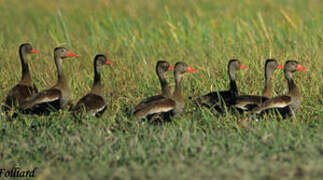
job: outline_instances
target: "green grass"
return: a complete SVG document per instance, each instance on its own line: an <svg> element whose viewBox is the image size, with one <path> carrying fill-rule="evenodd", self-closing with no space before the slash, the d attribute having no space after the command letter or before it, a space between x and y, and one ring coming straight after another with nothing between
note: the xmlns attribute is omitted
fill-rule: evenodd
<svg viewBox="0 0 323 180"><path fill-rule="evenodd" d="M94 56L99 53L107 54L110 60L114 63L112 67L105 67L103 74L107 100L109 105L108 110L101 119L89 119L87 124L76 123L68 112L53 114L49 117L21 116L11 122L0 117L0 168L20 167L26 169L38 166L36 174L39 179L104 179L108 178L135 179L203 179L207 178L224 179L320 179L323 175L323 86L322 82L323 22L322 0L297 0L253 1L249 0L217 1L206 0L196 1L165 1L159 0L150 2L142 0L131 1L75 0L63 1L36 0L28 2L0 0L0 99L2 103L9 89L17 83L20 77L20 66L18 56L18 47L20 43L29 42L41 53L31 56L29 61L34 82L41 90L52 86L56 80L56 72L52 54L56 46L63 45L82 57L64 61L64 72L69 75L69 84L72 91L72 98L74 103L89 90L92 83L93 69L92 64ZM165 59L173 64L180 60L185 62L198 69L198 73L185 75L184 84L184 93L185 97L202 95L214 90L228 89L227 63L230 58L237 58L250 67L248 71L238 73L238 86L241 94L260 94L263 87L263 66L266 58L275 58L282 64L288 59L295 59L308 68L309 72L297 72L294 76L303 97L301 106L295 117L281 122L274 119L251 123L248 128L242 128L237 125L237 117L230 115L220 116L205 109L196 109L188 107L187 113L175 118L173 122L160 126L144 124L127 115L131 108L143 98L159 93L159 84L154 72L156 60ZM286 83L282 72L278 71L274 73L275 95L286 92ZM173 88L172 73L168 74Z"/></svg>

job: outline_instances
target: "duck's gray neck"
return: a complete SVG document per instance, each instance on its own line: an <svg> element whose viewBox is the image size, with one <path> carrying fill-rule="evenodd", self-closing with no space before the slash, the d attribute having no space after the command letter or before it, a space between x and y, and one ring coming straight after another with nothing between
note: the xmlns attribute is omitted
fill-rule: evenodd
<svg viewBox="0 0 323 180"><path fill-rule="evenodd" d="M175 112L174 110L175 114L178 114L182 112L184 108L184 99L182 95L182 74L175 72L174 71L175 77L175 90L173 94L173 98L176 103Z"/></svg>
<svg viewBox="0 0 323 180"><path fill-rule="evenodd" d="M183 101L182 92L182 74L175 72L174 71L175 77L175 90L173 95L176 102L177 101Z"/></svg>
<svg viewBox="0 0 323 180"><path fill-rule="evenodd" d="M57 70L57 76L58 78L57 85L66 84L66 79L65 75L63 71L63 62L62 58L55 55L54 58L55 58L55 62Z"/></svg>
<svg viewBox="0 0 323 180"><path fill-rule="evenodd" d="M20 48L19 53L21 62L22 70L21 83L25 83L29 85L32 85L32 82L30 73L28 64L27 53L21 49Z"/></svg>
<svg viewBox="0 0 323 180"><path fill-rule="evenodd" d="M94 68L94 81L91 92L92 93L99 95L102 95L103 91L102 93L103 86L101 82L101 66L99 65L95 65Z"/></svg>
<svg viewBox="0 0 323 180"><path fill-rule="evenodd" d="M236 95L238 95L238 91L235 79L235 71L232 66L229 66L228 71L228 73L230 81L230 91L234 93Z"/></svg>
<svg viewBox="0 0 323 180"><path fill-rule="evenodd" d="M298 88L295 83L292 77L292 73L290 72L285 72L285 77L287 81L288 85L289 92L288 93L290 97L291 95L292 101L292 102L290 106L293 111L295 112L298 108L300 104L301 99Z"/></svg>
<svg viewBox="0 0 323 180"><path fill-rule="evenodd" d="M268 69L268 67L266 67L265 70L265 83L263 92L263 96L270 98L272 97L272 82L271 82L273 70Z"/></svg>
<svg viewBox="0 0 323 180"><path fill-rule="evenodd" d="M292 96L296 97L300 95L299 94L298 88L294 82L293 78L292 77L292 73L290 72L286 72L285 75L286 73L285 77L288 83L289 94Z"/></svg>
<svg viewBox="0 0 323 180"><path fill-rule="evenodd" d="M171 93L169 88L165 77L165 73L164 72L160 72L157 68L156 72L158 76L161 87L162 95L165 96L169 96Z"/></svg>

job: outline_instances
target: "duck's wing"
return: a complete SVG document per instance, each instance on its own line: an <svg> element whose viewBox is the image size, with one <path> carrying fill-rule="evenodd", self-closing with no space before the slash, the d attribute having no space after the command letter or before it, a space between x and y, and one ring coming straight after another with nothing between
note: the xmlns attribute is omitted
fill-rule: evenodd
<svg viewBox="0 0 323 180"><path fill-rule="evenodd" d="M164 96L160 95L155 95L157 96L152 96L147 98L143 100L134 107L134 111L136 111L143 108L144 107L148 104L152 102L153 101L154 101L165 98Z"/></svg>
<svg viewBox="0 0 323 180"><path fill-rule="evenodd" d="M138 118L143 118L150 115L158 113L163 113L168 112L175 109L176 105L175 101L171 99L167 98L160 98L145 104L146 105L141 107L141 108L134 111L134 116Z"/></svg>
<svg viewBox="0 0 323 180"><path fill-rule="evenodd" d="M35 95L28 101L22 104L21 109L27 109L31 108L36 105L44 103L50 103L61 99L62 94L60 90L58 89L53 88L51 89L45 90L40 92Z"/></svg>
<svg viewBox="0 0 323 180"><path fill-rule="evenodd" d="M211 92L198 98L197 99L197 103L201 105L212 106L218 104L222 104L223 101L226 104L231 104L232 98L233 98L233 94L229 91L217 91L215 92Z"/></svg>
<svg viewBox="0 0 323 180"><path fill-rule="evenodd" d="M105 110L106 109L106 105L105 101L103 97L95 94L89 93L80 99L74 108L74 110L72 110L76 113L79 113L83 111L91 114L94 116L98 113Z"/></svg>
<svg viewBox="0 0 323 180"><path fill-rule="evenodd" d="M236 96L235 102L232 104L236 107L243 110L248 111L249 111L255 108L260 106L263 103L269 99L267 98L262 96L250 95L241 95L237 97Z"/></svg>
<svg viewBox="0 0 323 180"><path fill-rule="evenodd" d="M292 98L290 96L286 95L281 95L268 100L263 103L258 107L257 106L254 110L254 112L258 113L262 113L260 112L273 108L284 108L288 106L292 103Z"/></svg>
<svg viewBox="0 0 323 180"><path fill-rule="evenodd" d="M6 98L5 103L5 107L9 108L9 109L14 106L18 106L29 100L32 96L36 93L33 87L26 85L20 84L18 84L10 90Z"/></svg>

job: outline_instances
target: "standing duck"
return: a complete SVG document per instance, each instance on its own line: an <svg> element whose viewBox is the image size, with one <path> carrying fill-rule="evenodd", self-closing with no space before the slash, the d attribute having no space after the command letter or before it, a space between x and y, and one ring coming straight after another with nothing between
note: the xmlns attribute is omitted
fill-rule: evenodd
<svg viewBox="0 0 323 180"><path fill-rule="evenodd" d="M230 89L225 91L221 91L211 92L197 99L197 103L203 106L209 107L214 107L217 111L222 112L224 111L224 106L230 106L234 101L234 100L238 95L239 94L235 79L235 74L237 70L244 69L242 70L248 69L248 67L240 62L240 61L236 59L233 59L229 61L228 66L228 74L230 81Z"/></svg>
<svg viewBox="0 0 323 180"><path fill-rule="evenodd" d="M69 100L70 92L67 82L67 78L63 72L63 68L62 64L64 59L71 57L75 57L78 56L70 51L63 47L57 47L54 51L54 58L57 70L58 79L56 85L55 85L51 88L40 92L35 95L28 101L24 103L21 107L21 108L24 113L41 114L47 115L51 112L53 111L57 111L60 109L64 108L67 104Z"/></svg>
<svg viewBox="0 0 323 180"><path fill-rule="evenodd" d="M102 65L111 65L112 63L108 60L107 59L105 55L100 54L95 56L94 61L94 82L91 91L86 95L80 99L74 108L73 111L74 116L77 117L77 115L82 113L83 112L89 113L93 116L99 117L105 112L106 108L107 108L103 90L104 86L101 82L101 69Z"/></svg>
<svg viewBox="0 0 323 180"><path fill-rule="evenodd" d="M271 98L272 96L272 83L271 81L273 72L278 68L278 69L282 69L285 67L277 63L278 62L274 59L267 59L265 63L264 71L265 81L264 89L262 95L263 96L249 95L242 95L238 96L235 100L234 106L240 110L243 111L249 111L258 106L265 101Z"/></svg>
<svg viewBox="0 0 323 180"><path fill-rule="evenodd" d="M145 105L151 101L157 100L165 97L167 98L171 97L171 93L166 80L165 77L165 73L169 70L174 70L174 67L169 64L169 62L162 60L161 60L157 62L156 67L156 73L158 77L161 87L161 93L162 94L149 97L143 100L138 104L134 107L135 111L139 110L140 109L145 106Z"/></svg>
<svg viewBox="0 0 323 180"><path fill-rule="evenodd" d="M307 69L294 60L288 60L285 64L284 68L285 78L287 80L288 88L288 93L284 95L278 96L268 100L263 103L258 107L257 107L252 111L258 114L264 114L270 112L276 112L278 111L283 118L290 116L296 112L300 104L301 100L301 96L297 87L292 77L292 73L296 72L297 71L306 71Z"/></svg>
<svg viewBox="0 0 323 180"><path fill-rule="evenodd" d="M196 72L198 71L194 69L187 65L186 63L182 62L177 62L174 68L175 84L175 90L171 97L169 98L165 97L150 101L143 106L139 109L138 109L134 112L134 116L141 119L142 118L147 117L148 120L157 116L161 116L159 117L164 120L170 121L170 116L174 115L179 114L183 111L184 105L184 99L182 95L182 77L184 73L189 72Z"/></svg>
<svg viewBox="0 0 323 180"><path fill-rule="evenodd" d="M11 89L8 94L5 101L3 108L4 111L8 113L12 108L17 107L18 107L33 96L33 95L37 93L38 91L35 85L33 85L32 80L29 69L28 62L28 57L27 59L28 54L37 53L37 50L33 49L31 45L32 44L26 43L20 45L19 49L19 53L21 62L22 70L22 74L20 82Z"/></svg>

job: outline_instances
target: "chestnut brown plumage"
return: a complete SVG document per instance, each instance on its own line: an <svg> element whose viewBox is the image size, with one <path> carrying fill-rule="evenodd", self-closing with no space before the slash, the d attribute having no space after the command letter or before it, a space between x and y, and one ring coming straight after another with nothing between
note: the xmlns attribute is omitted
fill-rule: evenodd
<svg viewBox="0 0 323 180"><path fill-rule="evenodd" d="M249 111L263 103L265 101L271 98L272 96L272 83L271 81L273 72L278 68L283 70L283 66L277 63L277 60L273 59L267 59L265 63L264 71L265 81L264 89L262 95L263 96L251 95L241 95L237 97L236 98L234 104L233 103L234 106L242 111Z"/></svg>
<svg viewBox="0 0 323 180"><path fill-rule="evenodd" d="M63 68L62 64L64 59L77 56L77 55L63 47L57 47L54 51L54 60L56 65L58 78L57 83L51 88L40 92L36 94L28 101L22 104L20 108L23 113L40 114L48 115L51 111L56 111L65 107L69 101L70 91L67 82L67 78L63 72Z"/></svg>
<svg viewBox="0 0 323 180"><path fill-rule="evenodd" d="M291 74L299 70L302 71L306 71L306 68L301 65L295 60L288 60L285 64L284 68L285 78L287 82L288 86L288 93L284 95L278 96L270 99L261 104L260 106L255 108L253 111L257 114L266 114L271 112L277 114L278 111L280 115L284 118L288 116L290 116L296 112L300 104L301 100L301 96L299 92L298 88L294 81Z"/></svg>
<svg viewBox="0 0 323 180"><path fill-rule="evenodd" d="M284 65L283 67L280 63L279 65L276 59L267 59L265 63L264 70L265 84L264 89L262 93L262 96L268 98L272 98L272 76L273 72L277 69L284 69Z"/></svg>
<svg viewBox="0 0 323 180"><path fill-rule="evenodd" d="M156 73L158 77L160 83L161 89L161 94L149 97L143 100L134 107L134 111L136 111L140 109L148 104L152 101L157 101L155 100L161 99L165 97L167 98L171 97L171 93L169 88L165 77L165 73L169 70L173 70L175 68L169 64L169 62L162 60L161 60L157 62L156 67Z"/></svg>
<svg viewBox="0 0 323 180"><path fill-rule="evenodd" d="M37 88L32 82L32 80L28 64L28 55L33 53L37 53L37 50L33 49L31 45L32 44L26 43L20 45L19 50L20 62L21 60L22 74L21 79L17 85L16 85L9 91L4 103L3 109L9 116L8 112L13 109L18 107L26 101L30 99L32 96L38 92ZM16 116L15 112L12 117Z"/></svg>
<svg viewBox="0 0 323 180"><path fill-rule="evenodd" d="M105 99L103 89L104 91L104 87L101 81L101 69L103 65L111 65L112 63L108 60L107 59L105 55L99 54L95 56L94 61L94 80L92 88L90 92L79 100L73 110L73 115L78 118L80 118L82 114L87 113L93 116L100 117L105 111L107 107Z"/></svg>
<svg viewBox="0 0 323 180"><path fill-rule="evenodd" d="M230 89L225 91L221 91L211 92L203 96L198 98L196 101L198 104L209 108L213 107L218 111L223 113L226 107L230 107L234 102L235 98L239 95L238 89L236 83L235 77L236 71L240 70L241 69L248 69L248 67L243 64L241 64L239 60L235 59L233 59L229 61L228 66L228 74L230 81Z"/></svg>
<svg viewBox="0 0 323 180"><path fill-rule="evenodd" d="M174 68L175 84L175 90L172 96L169 98L166 97L151 101L135 111L133 115L137 118L143 118L147 117L147 119L155 118L157 115L160 120L170 121L170 116L177 115L175 114L179 114L183 111L184 105L184 99L182 95L182 77L184 73L189 72L195 72L197 71L186 64L187 63L181 62L177 62Z"/></svg>

